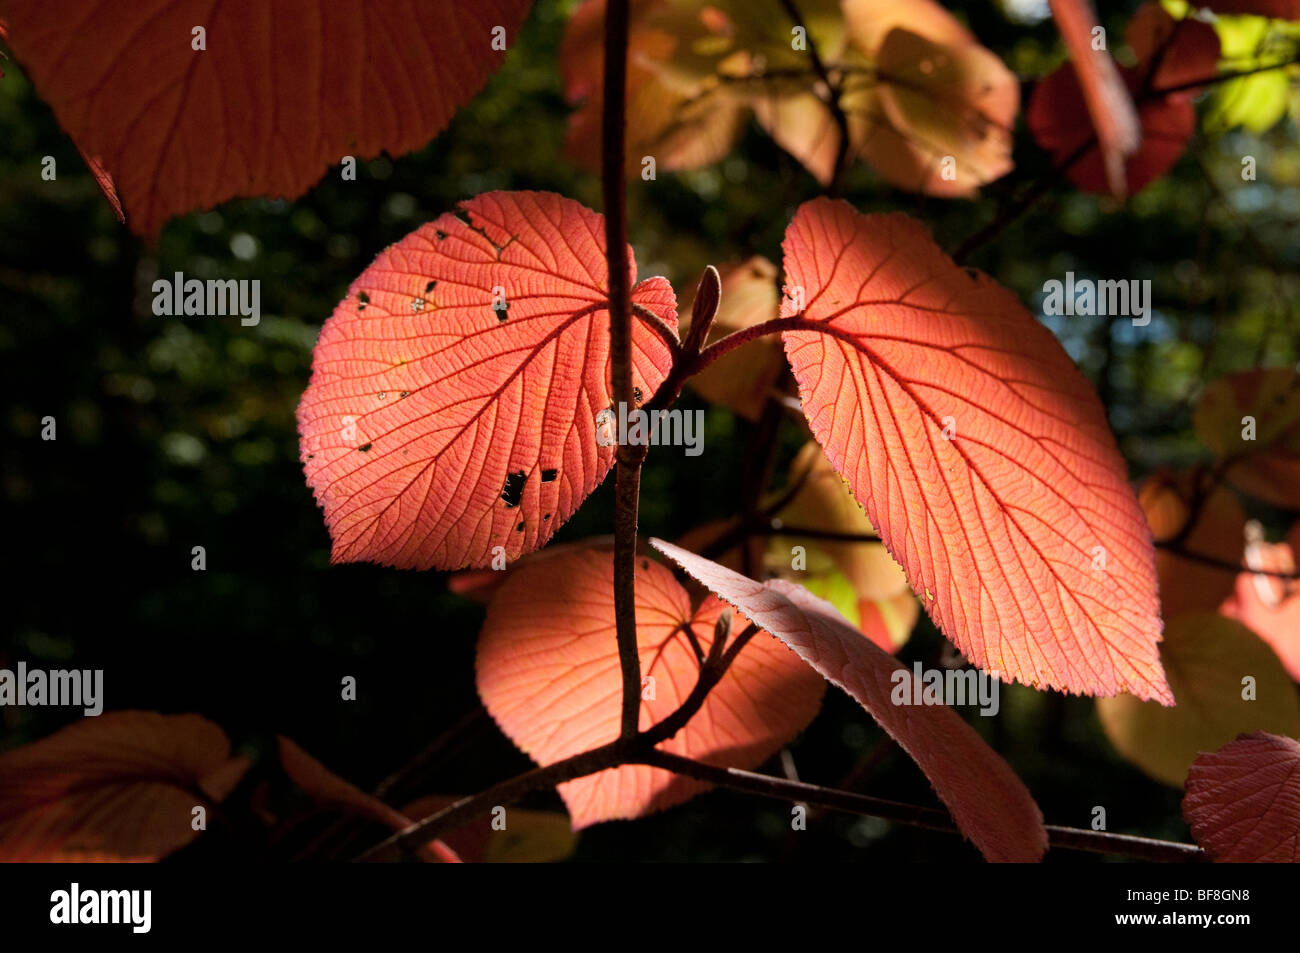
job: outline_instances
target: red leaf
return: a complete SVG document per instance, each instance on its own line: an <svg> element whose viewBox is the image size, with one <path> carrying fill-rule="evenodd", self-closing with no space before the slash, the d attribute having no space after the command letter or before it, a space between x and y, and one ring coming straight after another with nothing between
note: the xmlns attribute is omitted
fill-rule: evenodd
<svg viewBox="0 0 1300 953"><path fill-rule="evenodd" d="M99 159L91 156L82 151L81 154L97 184L113 209L119 222L125 223L125 216L121 201L117 193L114 181Z"/></svg>
<svg viewBox="0 0 1300 953"><path fill-rule="evenodd" d="M409 825L409 821L398 811L335 774L289 738L278 735L277 742L280 761L287 777L314 801L366 817L380 824L399 830Z"/></svg>
<svg viewBox="0 0 1300 953"><path fill-rule="evenodd" d="M1220 49L1217 33L1208 23L1189 18L1175 20L1160 2L1147 2L1136 10L1126 27L1126 40L1139 61L1133 75L1141 77L1147 90L1154 94L1177 87L1188 95L1216 75Z"/></svg>
<svg viewBox="0 0 1300 953"><path fill-rule="evenodd" d="M1189 88L1159 93L1215 76L1219 47L1217 36L1209 25L1193 20L1174 21L1161 7L1146 5L1131 19L1127 38L1141 59L1135 68L1121 68L1125 83L1137 104L1142 146L1128 158L1123 168L1128 192L1134 194L1169 170L1182 154L1195 129L1196 119ZM1107 134L1076 119L1085 109L1085 98L1074 71L1066 64L1038 84L1032 94L1027 115L1028 126L1038 144L1051 153L1057 165L1073 160L1067 171L1068 178L1081 190L1096 192L1113 191L1102 151L1088 140Z"/></svg>
<svg viewBox="0 0 1300 953"><path fill-rule="evenodd" d="M596 415L611 405L608 297L602 217L578 203L547 192L495 192L478 196L391 246L356 280L323 329L314 354L312 379L298 408L302 460L332 535L334 562L369 561L405 568L488 567L495 556L510 560L543 546L609 472L615 447L598 445ZM641 320L633 328L633 382L647 400L665 377L672 361L666 343ZM654 313L676 333L675 298L666 280L654 277L635 286L632 301ZM635 279L635 263L628 249L628 269Z"/></svg>
<svg viewBox="0 0 1300 953"><path fill-rule="evenodd" d="M605 548L590 548L547 559L530 560L514 571L492 600L479 642L476 669L480 697L507 737L543 766L614 740L619 735L621 678L615 631L612 552ZM659 749L720 766L752 769L805 728L818 711L824 689L822 681L777 641L760 632L745 646L694 718ZM652 699L646 682L638 724L645 730L678 708L695 685L700 663L681 627L688 626L705 654L712 643L715 623L726 607L711 596L693 612L688 594L664 565L642 558L637 568L636 613L642 677L654 677ZM682 803L711 785L655 768L625 765L558 786L576 830L604 820L632 818ZM749 622L734 617L730 631L737 636Z"/></svg>
<svg viewBox="0 0 1300 953"><path fill-rule="evenodd" d="M115 180L137 234L155 236L169 217L241 196L297 197L346 155L367 159L383 152L396 155L421 147L446 126L455 110L472 99L506 55L493 48L493 27L502 26L511 44L530 6L529 0L477 0L473 3L368 3L364 0L231 0L218 4L200 0L148 0L88 6L80 0L6 0L10 45L36 87L83 154L97 157ZM206 49L194 50L192 29L204 28Z"/></svg>
<svg viewBox="0 0 1300 953"><path fill-rule="evenodd" d="M1270 544L1258 538L1246 544L1244 561L1254 572L1243 572L1235 578L1235 589L1219 610L1223 615L1238 620L1249 628L1272 648L1291 677L1300 682L1300 580L1282 578L1264 573L1284 573L1294 576L1296 569L1296 555L1300 550L1300 522L1291 531L1289 542Z"/></svg>
<svg viewBox="0 0 1300 953"><path fill-rule="evenodd" d="M1096 50L1092 44L1092 32L1097 26L1096 14L1089 0L1051 0L1051 7L1070 55L1077 84L1096 132L1108 185L1113 195L1122 196L1126 191L1124 165L1126 158L1136 152L1141 144L1142 135L1133 101L1115 62L1106 49ZM1077 114L1073 114L1069 121L1077 123Z"/></svg>
<svg viewBox="0 0 1300 953"><path fill-rule="evenodd" d="M218 726L196 715L168 716L153 712L129 711L92 717L75 723L42 740L0 755L0 862L154 861L189 843L199 834L192 826L194 807L220 803L233 790L249 764L244 757L231 757L228 738Z"/></svg>
<svg viewBox="0 0 1300 953"><path fill-rule="evenodd" d="M1217 751L1200 755L1189 771L1182 811L1196 840L1216 862L1300 862L1300 741L1262 732L1243 734Z"/></svg>
<svg viewBox="0 0 1300 953"><path fill-rule="evenodd" d="M413 819L340 777L290 739L283 736L276 736L281 765L287 777L315 802L348 814L355 814L373 821L394 831L402 831L413 823ZM460 862L455 852L440 840L433 840L420 853L430 860L445 862Z"/></svg>
<svg viewBox="0 0 1300 953"><path fill-rule="evenodd" d="M828 603L781 579L761 584L669 543L652 539L651 544L698 581L782 641L825 678L848 693L902 746L929 778L961 830L990 861L1039 861L1048 844L1041 813L1025 786L1006 763L949 707L901 706L892 702L896 671L910 671L856 630Z"/></svg>
<svg viewBox="0 0 1300 953"><path fill-rule="evenodd" d="M782 335L812 430L943 632L977 665L1027 683L1095 695L1126 691L1172 704L1157 652L1160 632L1152 540L1096 394L1049 331L1033 319L1014 296L987 277L962 271L935 245L922 226L900 214L863 216L844 203L819 198L800 207L784 241L787 282L783 316L793 316L801 296L803 325Z"/></svg>

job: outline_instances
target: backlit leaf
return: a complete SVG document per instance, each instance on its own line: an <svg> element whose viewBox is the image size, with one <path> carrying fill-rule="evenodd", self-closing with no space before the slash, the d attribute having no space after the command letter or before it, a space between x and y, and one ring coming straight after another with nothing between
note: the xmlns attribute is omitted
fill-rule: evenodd
<svg viewBox="0 0 1300 953"><path fill-rule="evenodd" d="M616 448L598 445L596 416L611 405L608 297L603 218L578 203L546 192L494 192L477 196L390 247L355 281L322 330L314 353L312 378L298 409L302 461L332 534L334 562L366 560L405 568L487 567L495 556L510 560L543 546L609 472ZM633 380L641 395L651 395L666 375L672 359L664 341L640 317L633 322ZM637 283L631 298L676 332L675 297L664 278ZM635 263L628 249L628 269L634 281Z"/></svg>
<svg viewBox="0 0 1300 953"><path fill-rule="evenodd" d="M887 34L874 59L881 78L877 88L880 116L873 115L862 134L862 155L892 184L909 190L947 197L972 196L979 185L1000 178L1013 168L1010 131L1019 105L1019 86L997 56L975 42L945 44L901 26ZM851 101L855 120L862 119L861 106Z"/></svg>
<svg viewBox="0 0 1300 953"><path fill-rule="evenodd" d="M1293 61L1300 50L1300 24L1254 16L1219 15L1211 23L1221 43L1221 68L1224 72L1251 73L1218 85L1215 89L1205 116L1204 127L1207 131L1222 132L1240 125L1255 133L1263 133L1285 117L1291 98L1291 85L1296 68L1263 69L1269 65Z"/></svg>
<svg viewBox="0 0 1300 953"><path fill-rule="evenodd" d="M1123 757L1157 780L1180 787L1199 752L1217 749L1243 732L1261 730L1288 735L1300 735L1300 708L1295 687L1270 648L1238 622L1210 613L1190 612L1169 620L1160 654L1178 705L1169 709L1128 695L1099 699L1096 708L1108 738ZM1247 677L1253 680L1254 698L1242 697L1248 693Z"/></svg>
<svg viewBox="0 0 1300 953"><path fill-rule="evenodd" d="M939 627L975 664L1028 684L1092 694L1134 693L1172 703L1157 654L1160 629L1151 538L1096 394L1049 331L1033 319L1016 298L987 277L960 269L935 245L922 226L901 214L862 216L845 203L821 199L802 205L785 236L786 316L801 316L804 326L782 333L810 427Z"/></svg>
<svg viewBox="0 0 1300 953"><path fill-rule="evenodd" d="M658 170L692 169L721 159L734 147L752 110L760 126L824 185L832 181L843 135L828 104L832 92L811 59L814 47L838 95L849 133L846 159L864 158L893 186L943 196L963 196L1011 169L1011 130L1019 103L1019 87L1012 73L939 5L928 0L801 0L798 6L805 47L794 43L792 15L778 0L644 0L633 5L629 45L628 102L628 161L633 172L645 156L654 156ZM586 0L570 20L561 55L567 99L579 108L570 119L568 149L575 159L595 170L599 161L602 0Z"/></svg>
<svg viewBox="0 0 1300 953"><path fill-rule="evenodd" d="M1256 572L1243 572L1235 578L1235 590L1219 609L1221 613L1244 624L1271 647L1293 679L1300 682L1300 580L1269 574L1279 572L1293 578L1297 571L1297 554L1300 550L1300 523L1296 523L1287 542L1270 544L1260 539L1248 541L1243 562Z"/></svg>
<svg viewBox="0 0 1300 953"><path fill-rule="evenodd" d="M614 740L619 734L621 678L615 631L612 550L592 547L547 559L530 560L514 572L493 598L479 641L476 668L479 693L487 710L516 745L543 766ZM819 710L824 687L821 679L775 639L759 632L741 652L690 723L659 749L721 766L752 768L764 761L802 730ZM688 594L665 566L642 557L637 563L636 614L643 687L639 725L644 730L674 711L696 685L699 660L683 627L688 627L704 654L712 644L715 623L726 607L711 596L693 611ZM637 817L683 802L711 785L655 768L624 765L557 786L577 829L605 820ZM749 622L733 614L731 635L738 635Z"/></svg>

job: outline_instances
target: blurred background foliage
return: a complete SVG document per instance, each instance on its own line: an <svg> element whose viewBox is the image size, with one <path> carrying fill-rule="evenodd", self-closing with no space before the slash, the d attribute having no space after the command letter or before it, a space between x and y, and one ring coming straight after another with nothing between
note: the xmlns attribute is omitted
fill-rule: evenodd
<svg viewBox="0 0 1300 953"><path fill-rule="evenodd" d="M550 189L600 208L600 183L561 154L567 114L555 60L570 2L539 0L502 69L442 135L413 155L360 162L356 181L342 181L336 168L299 201L245 200L171 221L155 247L135 240L115 219L78 154L12 61L0 86L0 385L3 392L3 666L104 668L108 708L202 713L224 726L239 747L270 755L274 732L287 734L348 779L369 788L451 728L413 793L465 794L529 766L477 705L472 656L483 607L446 591L445 575L328 563L328 535L299 466L294 414L319 328L347 287L382 248L471 195L491 189ZM1101 318L1044 318L1099 389L1135 478L1159 466L1190 464L1204 456L1189 427L1198 388L1229 370L1297 361L1296 274L1300 266L1300 170L1292 89L1282 89L1290 115L1266 130L1200 134L1171 173L1125 203L1058 187L968 259L1037 307L1045 280L1075 275L1152 280L1156 307L1147 329ZM642 276L665 273L687 298L704 267L761 254L780 263L780 238L797 205L821 192L813 178L753 125L727 160L699 171L629 181L630 234ZM603 824L580 835L576 860L977 859L957 837L814 811L806 832L790 833L789 805L718 791L646 820ZM971 720L1024 778L1051 822L1088 827L1094 804L1107 807L1110 829L1187 840L1176 792L1119 760L1100 732L1091 700L1004 686L1000 716ZM644 534L675 538L699 523L730 514L752 424L710 407L703 456L654 451L643 478L641 523ZM934 803L923 776L852 701L832 690L822 713L790 752L800 777L899 800ZM949 250L989 223L1014 193L1049 168L1020 123L1013 172L971 201L928 199L890 189L861 163L848 174L845 196L862 211L900 210L921 218ZM1047 74L1064 56L1043 2L972 0L947 5L1026 82ZM261 279L263 320L253 329L233 318L153 317L150 283L177 270L188 276ZM40 738L75 717L68 709L1 709L3 748ZM560 542L611 531L612 478L558 535ZM944 642L925 616L900 657L937 666ZM249 846L211 831L175 859L236 855ZM1102 4L1108 34L1119 38L1135 3ZM783 430L779 475L802 442L792 425ZM1257 157L1258 180L1241 182L1241 156ZM358 678L358 700L340 701L342 676ZM1284 514L1254 511L1274 534L1286 526ZM39 439L43 416L57 418L58 441ZM191 570L192 546L206 547L207 571ZM41 180L41 158L56 157L57 180ZM1057 852L1049 862L1093 862L1095 857ZM549 793L528 803L557 808Z"/></svg>

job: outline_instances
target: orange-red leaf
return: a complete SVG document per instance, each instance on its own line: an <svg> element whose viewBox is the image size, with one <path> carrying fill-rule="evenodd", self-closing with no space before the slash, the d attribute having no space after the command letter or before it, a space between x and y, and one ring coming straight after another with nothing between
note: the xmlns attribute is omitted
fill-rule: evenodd
<svg viewBox="0 0 1300 953"><path fill-rule="evenodd" d="M382 152L397 155L425 145L476 94L506 55L493 47L493 28L504 27L512 44L531 0L476 0L472 3L370 3L365 0L226 0L137 0L89 5L79 0L5 0L9 43L36 87L83 154L96 157L115 181L134 231L155 236L169 217L241 196L297 197L346 155L367 159ZM195 50L194 28L204 27L206 49Z"/></svg>
<svg viewBox="0 0 1300 953"><path fill-rule="evenodd" d="M217 805L233 790L249 764L243 756L232 757L228 738L218 726L197 715L167 715L142 711L127 711L86 718L42 740L0 755L0 862L88 862L155 861L190 842L199 834L192 826L194 808Z"/></svg>
<svg viewBox="0 0 1300 953"><path fill-rule="evenodd" d="M1300 522L1293 528L1288 542L1270 544L1258 538L1246 543L1244 564L1256 571L1242 573L1236 577L1234 591L1220 608L1220 612L1243 623L1270 646L1292 678L1300 682L1300 580L1294 578L1297 568L1297 555L1300 551ZM1285 574L1292 578L1284 578L1274 573Z"/></svg>
<svg viewBox="0 0 1300 953"><path fill-rule="evenodd" d="M1244 734L1216 751L1200 755L1190 769L1182 809L1194 838L1217 862L1300 862L1300 741L1263 732Z"/></svg>
<svg viewBox="0 0 1300 953"><path fill-rule="evenodd" d="M543 546L609 472L616 448L598 445L596 415L611 405L608 298L603 218L578 203L550 193L493 191L462 203L462 213L447 213L390 247L355 281L324 327L315 350L311 382L298 408L302 461L332 535L335 562L364 560L405 568L488 567L495 556L510 560ZM668 346L640 319L633 322L633 383L647 399L665 378L671 362ZM635 285L631 298L676 332L675 298L666 280L654 277ZM629 248L628 267L633 281L636 267Z"/></svg>
<svg viewBox="0 0 1300 953"><path fill-rule="evenodd" d="M621 677L615 631L612 550L595 547L523 563L496 593L480 636L476 666L478 689L486 709L517 746L543 766L614 740L619 734ZM720 766L752 768L764 761L805 727L818 711L824 690L822 681L774 638L759 632L743 649L691 722L659 749ZM688 594L665 566L647 559L637 561L636 612L643 687L639 726L644 730L674 711L694 688L699 668L696 654L682 628L689 627L704 654L712 643L715 623L726 607L712 596L693 611ZM711 785L655 768L625 765L558 786L576 829L605 820L633 818L683 802ZM737 636L749 622L734 616L730 631Z"/></svg>
<svg viewBox="0 0 1300 953"><path fill-rule="evenodd" d="M1141 58L1135 67L1121 69L1125 83L1137 105L1142 144L1125 161L1122 174L1129 193L1135 193L1170 169L1184 151L1197 123L1188 84L1214 77L1219 53L1218 39L1210 25L1189 19L1174 21L1160 6L1146 5L1131 20L1126 38ZM1026 121L1035 139L1060 164L1071 161L1066 176L1080 189L1093 192L1112 191L1118 169L1107 166L1107 155L1113 161L1119 151L1102 152L1096 140L1114 138L1109 121L1098 127L1078 121L1085 112L1085 97L1074 69L1067 63L1037 84L1029 104ZM1110 55L1102 52L1088 55L1099 57Z"/></svg>
<svg viewBox="0 0 1300 953"><path fill-rule="evenodd" d="M287 777L311 799L321 805L369 819L394 831L402 831L413 823L412 816L396 810L378 798L362 790L339 776L289 738L278 735L277 742L280 763ZM435 839L420 851L429 860L445 862L459 862L459 858L447 844Z"/></svg>
<svg viewBox="0 0 1300 953"><path fill-rule="evenodd" d="M1014 296L987 277L960 269L937 247L921 225L901 214L862 216L845 203L819 199L801 206L783 242L787 281L783 315L801 318L800 326L782 334L811 428L940 628L974 663L1025 683L1099 695L1125 691L1172 703L1158 655L1160 628L1152 540L1096 394L1049 331L1033 319Z"/></svg>
<svg viewBox="0 0 1300 953"><path fill-rule="evenodd" d="M897 671L915 679L908 669L857 631L829 603L782 579L762 584L664 541L652 540L653 545L713 592L788 645L818 673L854 697L921 767L963 832L989 860L1031 862L1040 859L1048 844L1041 813L1025 786L1007 764L949 707L903 706L893 703Z"/></svg>

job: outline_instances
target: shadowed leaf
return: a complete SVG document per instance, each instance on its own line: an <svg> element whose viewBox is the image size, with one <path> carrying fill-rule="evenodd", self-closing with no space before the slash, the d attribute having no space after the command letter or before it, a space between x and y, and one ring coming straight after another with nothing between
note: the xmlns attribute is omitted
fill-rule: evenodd
<svg viewBox="0 0 1300 953"><path fill-rule="evenodd" d="M818 673L856 699L922 769L964 833L990 861L1039 861L1048 844L1039 809L1017 775L953 710L945 706L901 705L893 700L899 684L911 681L915 699L920 697L921 685L914 674L852 627L828 603L781 579L760 583L663 541L653 539L651 544L704 586L781 640Z"/></svg>
<svg viewBox="0 0 1300 953"><path fill-rule="evenodd" d="M0 860L11 862L156 861L193 840L200 833L192 827L196 806L209 812L232 791L247 768L247 758L231 755L229 739L217 725L196 715L163 715L155 712L125 711L89 718L73 724L44 739L0 755Z"/></svg>
<svg viewBox="0 0 1300 953"><path fill-rule="evenodd" d="M1300 744L1295 739L1259 732L1242 735L1216 751L1199 754L1189 773L1182 808L1194 838L1217 862L1244 863L1272 862L1291 863L1300 862Z"/></svg>
<svg viewBox="0 0 1300 953"><path fill-rule="evenodd" d="M473 3L369 3L364 0L226 0L135 0L129 3L87 4L78 0L6 0L2 8L9 25L8 41L35 86L84 155L96 157L107 176L91 165L102 187L110 174L125 205L129 226L140 235L156 237L169 217L244 196L298 197L347 155L362 158L401 154L423 146L479 91L506 54L493 48L493 28L502 25L511 44L531 5L530 0L477 0ZM202 50L193 30L204 30Z"/></svg>

